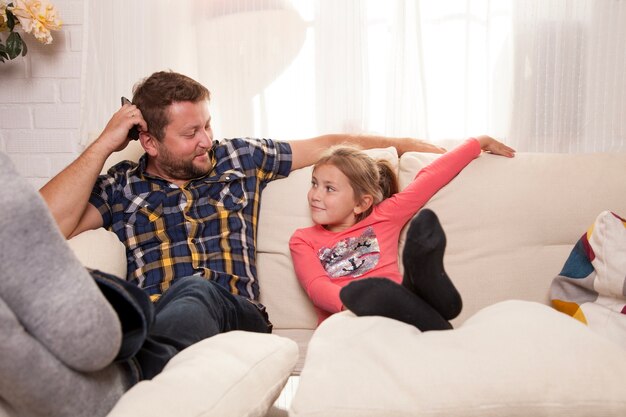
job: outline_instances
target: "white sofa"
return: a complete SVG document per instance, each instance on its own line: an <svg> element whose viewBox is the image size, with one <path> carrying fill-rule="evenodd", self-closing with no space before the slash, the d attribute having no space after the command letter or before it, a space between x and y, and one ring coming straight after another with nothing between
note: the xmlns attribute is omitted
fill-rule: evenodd
<svg viewBox="0 0 626 417"><path fill-rule="evenodd" d="M306 199L310 178L310 167L293 172L289 178L271 183L264 192L259 223L258 266L262 301L267 307L276 335L296 341L301 351L297 366L286 342L283 357L267 364L279 369L271 379L273 389L258 403L230 414L210 412L211 402L207 399L193 415L264 415L290 372L302 375L289 413L293 416L427 416L626 415L626 386L621 379L626 373L626 348L599 335L572 318L549 308L549 292L552 279L559 273L574 244L604 209L626 216L626 154L540 154L520 153L512 160L483 153L426 205L437 213L447 235L448 243L444 260L446 269L465 299L463 313L453 321L455 331L421 333L413 327L381 317L354 317L349 311L332 316L316 330L317 319L313 307L297 281L290 260L288 241L293 230L310 224ZM158 393L187 391L186 398L199 393L183 381L202 371L189 362L187 369L175 363L153 381L141 383L126 394L111 415L129 415L141 412L140 402L147 397L156 402L149 415L172 415L172 409L158 406L173 399L160 399ZM85 265L120 275L125 273L123 248L112 234L102 230L82 234L69 242ZM419 169L438 156L431 154L408 153L398 158L394 148L369 151L374 155L388 158L398 166L401 185L407 184ZM136 147L114 159L137 158ZM248 335L222 335L222 342ZM159 386L159 379L167 381L171 374L170 385ZM229 389L246 389L235 384Z"/></svg>

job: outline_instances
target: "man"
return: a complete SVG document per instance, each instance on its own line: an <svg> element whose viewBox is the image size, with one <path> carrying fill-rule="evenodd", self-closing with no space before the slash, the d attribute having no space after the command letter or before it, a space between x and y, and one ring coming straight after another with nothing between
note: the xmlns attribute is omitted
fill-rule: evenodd
<svg viewBox="0 0 626 417"><path fill-rule="evenodd" d="M172 72L156 72L134 87L133 104L127 104L114 114L102 133L81 156L40 190L63 234L69 238L87 230L105 227L115 232L126 247L128 262L127 280L140 287L154 302L155 319L145 344L133 359L139 378L151 378L158 373L172 356L189 345L210 336L235 329L271 333L271 325L262 305L257 302L258 290L255 259L256 232L261 192L269 181L287 176L291 171L314 163L322 151L335 144L349 142L365 148L395 146L400 153L411 150L442 153L442 149L415 139L392 139L374 136L327 135L301 141L285 142L266 140L235 139L218 142L213 140L209 107L210 93L204 86L183 75ZM123 149L129 143L128 132L134 125L139 125L139 140L146 153L137 164L126 161L116 165L105 176L98 176L106 160L113 152Z"/></svg>

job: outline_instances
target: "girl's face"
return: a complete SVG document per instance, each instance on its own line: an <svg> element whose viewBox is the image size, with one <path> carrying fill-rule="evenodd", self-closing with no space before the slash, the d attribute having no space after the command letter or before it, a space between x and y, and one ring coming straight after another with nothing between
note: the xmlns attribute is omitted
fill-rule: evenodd
<svg viewBox="0 0 626 417"><path fill-rule="evenodd" d="M350 227L356 223L355 216L362 212L361 205L355 201L355 194L353 189L350 184L349 180L335 165L325 164L315 168L312 175L311 187L308 193L308 200L312 219L314 223L325 226L329 230L335 232L341 231Z"/></svg>

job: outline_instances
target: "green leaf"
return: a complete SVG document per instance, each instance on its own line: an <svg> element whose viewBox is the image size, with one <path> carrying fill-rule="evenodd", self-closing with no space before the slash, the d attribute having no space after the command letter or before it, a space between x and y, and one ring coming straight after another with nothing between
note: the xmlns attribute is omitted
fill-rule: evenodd
<svg viewBox="0 0 626 417"><path fill-rule="evenodd" d="M9 59L7 53L6 54L6 49L0 40L0 62L4 62L4 61Z"/></svg>
<svg viewBox="0 0 626 417"><path fill-rule="evenodd" d="M15 24L15 17L11 11L7 9L6 11L7 21L7 26L11 32L13 31ZM7 7L13 6L12 2L7 5Z"/></svg>
<svg viewBox="0 0 626 417"><path fill-rule="evenodd" d="M22 42L22 51L21 55L24 56L26 55L28 50L27 47L26 43L24 42Z"/></svg>
<svg viewBox="0 0 626 417"><path fill-rule="evenodd" d="M21 53L24 43L20 36L17 32L12 32L7 39L6 44L6 48L10 59L14 59Z"/></svg>

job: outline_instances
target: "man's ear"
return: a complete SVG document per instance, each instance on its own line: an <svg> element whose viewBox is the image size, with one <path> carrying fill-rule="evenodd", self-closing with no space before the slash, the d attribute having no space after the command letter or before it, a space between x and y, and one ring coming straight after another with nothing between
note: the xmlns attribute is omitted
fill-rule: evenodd
<svg viewBox="0 0 626 417"><path fill-rule="evenodd" d="M141 131L139 137L142 146L148 155L152 157L156 157L158 153L159 148L159 144L157 139L149 133Z"/></svg>
<svg viewBox="0 0 626 417"><path fill-rule="evenodd" d="M372 206L373 202L373 196L368 194L364 194L361 198L360 202L355 205L354 211L355 215L358 215L364 212L365 212Z"/></svg>

